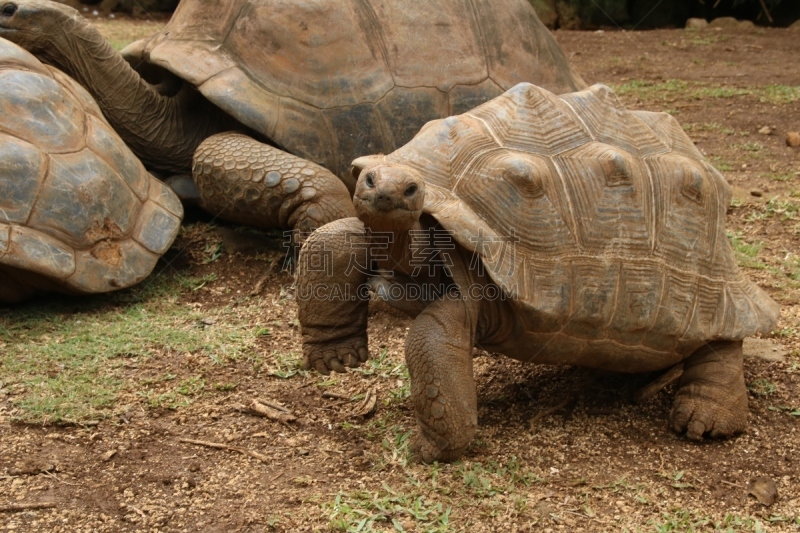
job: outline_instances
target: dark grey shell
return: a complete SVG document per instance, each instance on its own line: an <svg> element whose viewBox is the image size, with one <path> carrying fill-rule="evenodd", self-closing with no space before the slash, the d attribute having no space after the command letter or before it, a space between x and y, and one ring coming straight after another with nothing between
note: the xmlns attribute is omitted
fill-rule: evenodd
<svg viewBox="0 0 800 533"><path fill-rule="evenodd" d="M14 301L26 295L23 285L29 289L51 289L80 293L96 293L128 287L146 277L176 237L183 213L181 204L172 192L149 174L107 123L93 99L76 83L62 73L39 62L36 58L13 43L0 39L0 273L0 301Z"/></svg>
<svg viewBox="0 0 800 533"><path fill-rule="evenodd" d="M351 161L358 156L375 153L388 153L408 141L427 121L466 111L496 96L521 81L533 82L560 94L586 87L582 79L573 71L555 40L538 18L527 0L428 0L424 4L397 0L321 0L310 2L291 0L183 0L165 29L145 43L139 42L122 54L144 57L196 86L211 101L249 127L259 131L287 151L327 167L342 176L348 174Z"/></svg>
<svg viewBox="0 0 800 533"><path fill-rule="evenodd" d="M428 124L411 142L385 158L390 161L403 163L417 170L426 180L425 209L465 247L481 256L490 278L510 292L520 309L532 346L543 346L541 360L561 362L580 361L582 353L591 353L594 361L582 363L609 368L625 352L627 369L663 367L665 357L682 357L703 342L717 339L738 340L755 333L767 333L775 326L779 312L777 304L740 272L725 231L725 214L731 198L730 186L693 145L676 121L669 114L626 110L609 88L598 84L584 91L559 96L531 84L520 84L503 95L467 113Z"/></svg>

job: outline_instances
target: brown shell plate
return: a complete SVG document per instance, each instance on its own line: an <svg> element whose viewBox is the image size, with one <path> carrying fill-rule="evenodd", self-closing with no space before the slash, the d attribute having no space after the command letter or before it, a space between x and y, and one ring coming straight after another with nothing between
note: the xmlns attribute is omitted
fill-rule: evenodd
<svg viewBox="0 0 800 533"><path fill-rule="evenodd" d="M567 350L593 343L596 353L615 343L635 346L643 358L648 350L664 353L684 352L701 341L720 339L738 340L754 333L770 331L778 317L778 305L740 273L725 231L725 214L731 198L730 187L720 173L708 163L669 114L625 110L610 89L598 84L583 91L559 96L541 88L523 83L469 113L429 123L411 142L385 158L414 167L426 180L426 209L468 249L480 255L490 277L519 301L543 344L559 335L559 342L550 342Z"/></svg>
<svg viewBox="0 0 800 533"><path fill-rule="evenodd" d="M183 211L175 195L149 174L104 119L96 104L86 91L64 74L39 62L35 57L8 41L0 39L0 270L29 272L48 281L47 285L69 292L102 292L127 287L144 279L176 237Z"/></svg>
<svg viewBox="0 0 800 533"><path fill-rule="evenodd" d="M354 157L374 153L388 153L408 141L426 121L466 111L496 96L521 81L531 82L559 93L586 87L526 0L429 0L421 7L418 3L395 0L322 0L308 3L291 0L182 0L167 27L144 46L139 42L133 49L198 87L207 98L249 127L259 131L291 153L309 159L345 176Z"/></svg>

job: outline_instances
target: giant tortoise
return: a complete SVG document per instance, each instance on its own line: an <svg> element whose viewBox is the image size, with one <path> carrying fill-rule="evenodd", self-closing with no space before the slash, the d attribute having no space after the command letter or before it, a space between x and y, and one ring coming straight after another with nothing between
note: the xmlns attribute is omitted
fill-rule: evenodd
<svg viewBox="0 0 800 533"><path fill-rule="evenodd" d="M424 461L455 459L463 452L477 429L476 389L472 374L473 345L524 361L551 364L571 364L622 372L648 372L684 365L670 417L672 427L692 439L730 436L744 429L748 412L743 369L742 338L774 328L779 306L740 272L725 232L725 215L731 196L729 185L696 149L670 114L625 110L611 90L601 85L561 96L524 83L467 113L427 124L412 141L389 155L358 158L353 167L360 172L354 198L358 218L339 220L317 230L306 242L299 256L297 290L305 366L326 373L358 365L367 358L368 287L395 306L416 317L407 336L405 354L411 378L411 391L420 430L415 446Z"/></svg>
<svg viewBox="0 0 800 533"><path fill-rule="evenodd" d="M0 302L17 302L39 291L55 290L70 293L95 293L116 290L135 284L147 276L177 235L183 211L179 200L169 188L149 174L105 120L95 102L83 88L58 70L44 65L28 52L8 41L0 38Z"/></svg>
<svg viewBox="0 0 800 533"><path fill-rule="evenodd" d="M429 0L422 5L402 0L183 0L165 29L148 40L136 43L125 53L146 79L139 76L74 9L46 0L0 0L0 33L73 76L93 94L114 128L149 168L166 173L187 173L192 169L203 205L213 212L235 221L266 226L289 226L305 230L353 213L349 195L355 182L348 174L351 160L370 153L388 153L409 140L425 122L467 110L524 80L560 93L585 86L526 0ZM246 136L223 133L238 129L268 143L257 143Z"/></svg>

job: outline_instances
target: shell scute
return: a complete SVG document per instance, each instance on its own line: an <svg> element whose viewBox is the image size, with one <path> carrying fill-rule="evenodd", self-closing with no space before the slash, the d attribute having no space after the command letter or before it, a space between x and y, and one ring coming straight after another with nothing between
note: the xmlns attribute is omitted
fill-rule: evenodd
<svg viewBox="0 0 800 533"><path fill-rule="evenodd" d="M605 338L607 334L607 325L612 317L616 301L616 294L619 286L620 266L619 262L600 262L583 259L575 259L572 264L572 279L571 292L572 298L570 315L563 332L568 335L576 338L593 339Z"/></svg>
<svg viewBox="0 0 800 533"><path fill-rule="evenodd" d="M596 142L591 142L553 158L559 171L560 184L569 200L580 247L586 253L598 256L607 253L623 256L633 253L649 254L652 247L652 239L648 208L652 199L652 189L646 169L637 158L619 148Z"/></svg>
<svg viewBox="0 0 800 533"><path fill-rule="evenodd" d="M525 250L551 257L574 254L579 251L572 229L573 223L563 190L555 177L558 175L552 162L547 158L534 154L496 150L476 159L470 170L470 179L461 179L453 190L469 208L501 237L509 239L513 236Z"/></svg>
<svg viewBox="0 0 800 533"><path fill-rule="evenodd" d="M150 176L145 172L141 172L141 163L126 146L122 140L105 122L91 116L87 116L88 123L86 139L87 145L96 155L102 159L112 168L139 199L143 200L147 198Z"/></svg>
<svg viewBox="0 0 800 533"><path fill-rule="evenodd" d="M72 274L75 269L75 263L74 250L66 245L60 240L32 228L15 225L10 227L7 252L0 260L3 264L11 267L33 272L62 281Z"/></svg>
<svg viewBox="0 0 800 533"><path fill-rule="evenodd" d="M39 194L39 206L32 215L29 224L58 236L76 248L85 248L105 239L119 239L129 233L141 207L132 191L121 182L115 170L88 149L72 154L50 155L50 173Z"/></svg>
<svg viewBox="0 0 800 533"><path fill-rule="evenodd" d="M0 133L0 222L23 223L27 221L34 206L40 186L44 179L47 168L43 154L37 147L27 142L5 134Z"/></svg>
<svg viewBox="0 0 800 533"><path fill-rule="evenodd" d="M630 261L622 264L620 273L616 307L608 327L615 341L628 345L641 345L647 332L650 330L656 319L663 288L665 273L651 263Z"/></svg>
<svg viewBox="0 0 800 533"><path fill-rule="evenodd" d="M470 115L481 119L503 147L511 149L551 156L577 147L591 141L591 137L565 104L553 94L526 83L517 85L499 97L469 112ZM537 128L529 127L534 120Z"/></svg>
<svg viewBox="0 0 800 533"><path fill-rule="evenodd" d="M0 130L27 141L50 153L66 153L81 149L84 142L85 115L82 109L61 87L54 79L37 73L18 70L0 71L0 86L3 97L0 101Z"/></svg>
<svg viewBox="0 0 800 533"><path fill-rule="evenodd" d="M630 153L642 156L665 152L670 149L657 134L645 123L629 112L625 108L611 89L602 85L595 85L583 91L563 95L561 99L570 107L597 141L618 146Z"/></svg>
<svg viewBox="0 0 800 533"><path fill-rule="evenodd" d="M80 251L75 255L76 272L66 280L74 289L88 294L105 292L133 285L143 280L153 269L158 259L159 255L150 252L133 240L128 240L113 242L101 241L89 250Z"/></svg>

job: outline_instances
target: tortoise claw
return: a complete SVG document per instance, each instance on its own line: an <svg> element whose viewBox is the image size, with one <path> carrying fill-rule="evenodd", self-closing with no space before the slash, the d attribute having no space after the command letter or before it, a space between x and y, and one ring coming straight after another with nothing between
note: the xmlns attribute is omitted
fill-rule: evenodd
<svg viewBox="0 0 800 533"><path fill-rule="evenodd" d="M360 336L321 344L304 344L303 368L309 370L313 368L323 375L329 375L331 371L345 373L347 368L356 368L368 359L368 350L366 340Z"/></svg>

